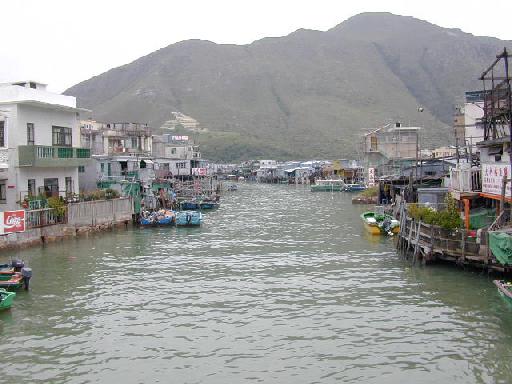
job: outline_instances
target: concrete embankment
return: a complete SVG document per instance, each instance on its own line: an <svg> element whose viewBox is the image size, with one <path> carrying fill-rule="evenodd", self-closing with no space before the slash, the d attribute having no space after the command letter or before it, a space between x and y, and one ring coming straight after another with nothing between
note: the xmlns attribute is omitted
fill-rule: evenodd
<svg viewBox="0 0 512 384"><path fill-rule="evenodd" d="M92 233L96 233L105 231L109 231L115 228L127 228L132 219L133 211L133 203L130 197L117 199L96 201L69 204L67 208L67 223L63 224L47 224L32 228L28 222L26 232L11 233L0 236L0 252L5 251L33 246L40 246L44 244L63 240L80 236L87 236Z"/></svg>

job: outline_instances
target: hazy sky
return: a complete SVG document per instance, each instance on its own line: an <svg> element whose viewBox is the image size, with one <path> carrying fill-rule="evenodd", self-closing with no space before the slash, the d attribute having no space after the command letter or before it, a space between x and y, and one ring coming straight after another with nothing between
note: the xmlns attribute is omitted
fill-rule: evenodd
<svg viewBox="0 0 512 384"><path fill-rule="evenodd" d="M512 0L493 0L489 2L469 0L422 0L317 0L311 1L289 0L148 0L142 1L118 0L1 0L0 13L2 17L2 40L0 52L0 82L31 79L48 83L50 90L60 92L70 86L178 41L195 38L210 40L217 43L245 44L264 37L286 35L300 28L327 30L354 15L363 12L388 12L416 17L444 27L455 28L477 35L497 37L501 39L512 40L512 25L509 20L512 13Z"/></svg>

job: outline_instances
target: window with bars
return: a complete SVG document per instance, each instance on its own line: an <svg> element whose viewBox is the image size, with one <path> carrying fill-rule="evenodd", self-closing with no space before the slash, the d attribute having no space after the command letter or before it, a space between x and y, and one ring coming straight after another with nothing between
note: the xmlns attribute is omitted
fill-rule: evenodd
<svg viewBox="0 0 512 384"><path fill-rule="evenodd" d="M66 127L52 126L52 145L55 146L66 146L71 147L72 145L72 129Z"/></svg>
<svg viewBox="0 0 512 384"><path fill-rule="evenodd" d="M5 121L0 121L0 147L5 147Z"/></svg>
<svg viewBox="0 0 512 384"><path fill-rule="evenodd" d="M0 180L0 203L6 203L6 180Z"/></svg>
<svg viewBox="0 0 512 384"><path fill-rule="evenodd" d="M27 145L34 145L34 124L32 123L27 123Z"/></svg>

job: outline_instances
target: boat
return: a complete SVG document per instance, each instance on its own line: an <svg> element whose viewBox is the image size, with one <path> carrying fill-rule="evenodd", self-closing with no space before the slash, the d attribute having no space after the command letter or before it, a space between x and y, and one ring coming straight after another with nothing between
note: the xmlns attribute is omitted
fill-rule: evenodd
<svg viewBox="0 0 512 384"><path fill-rule="evenodd" d="M314 192L322 191L331 192L340 192L344 190L345 184L343 180L339 179L317 179L319 180L315 180L315 184L311 185L311 191Z"/></svg>
<svg viewBox="0 0 512 384"><path fill-rule="evenodd" d="M238 186L236 184L232 184L227 187L227 191L236 191L238 190Z"/></svg>
<svg viewBox="0 0 512 384"><path fill-rule="evenodd" d="M512 301L512 282L507 282L503 280L494 280L493 282L497 287L500 293L508 299Z"/></svg>
<svg viewBox="0 0 512 384"><path fill-rule="evenodd" d="M210 210L218 208L220 205L221 204L216 202L210 201L204 201L200 203L200 209L203 210Z"/></svg>
<svg viewBox="0 0 512 384"><path fill-rule="evenodd" d="M366 230L373 235L379 235L386 234L391 235L399 233L399 221L393 218L392 216L385 214L372 211L368 211L361 214L362 219Z"/></svg>
<svg viewBox="0 0 512 384"><path fill-rule="evenodd" d="M15 299L16 293L12 292L10 292L4 289L0 289L0 310L8 309L11 307L14 297Z"/></svg>
<svg viewBox="0 0 512 384"><path fill-rule="evenodd" d="M179 226L197 226L201 225L202 221L202 213L197 211L178 211L180 212L176 212L176 225Z"/></svg>
<svg viewBox="0 0 512 384"><path fill-rule="evenodd" d="M174 225L176 216L174 211L161 209L161 210L151 212L149 211L144 211L141 215L140 221L139 221L142 226L161 226Z"/></svg>
<svg viewBox="0 0 512 384"><path fill-rule="evenodd" d="M5 280L0 280L0 288L9 289L18 289L22 287L23 283L23 277L21 272L15 272L15 273L11 275L9 279Z"/></svg>
<svg viewBox="0 0 512 384"><path fill-rule="evenodd" d="M345 184L345 191L350 192L357 192L362 191L367 189L367 188L364 184L360 183L351 183L349 184Z"/></svg>
<svg viewBox="0 0 512 384"><path fill-rule="evenodd" d="M5 279L9 279L12 274L14 274L15 270L13 266L10 264L1 264L0 267L0 280Z"/></svg>
<svg viewBox="0 0 512 384"><path fill-rule="evenodd" d="M202 207L200 207L200 202L192 200L187 200L189 201L182 201L180 204L181 211L182 210L198 210Z"/></svg>

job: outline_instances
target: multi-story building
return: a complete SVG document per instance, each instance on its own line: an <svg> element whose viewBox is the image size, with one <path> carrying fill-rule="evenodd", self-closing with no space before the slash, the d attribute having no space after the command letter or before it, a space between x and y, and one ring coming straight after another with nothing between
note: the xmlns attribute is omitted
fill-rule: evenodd
<svg viewBox="0 0 512 384"><path fill-rule="evenodd" d="M203 160L198 145L195 145L189 136L181 136L165 134L163 135L153 135L153 156L158 165L158 169L156 175L163 178L177 176L207 175L207 161Z"/></svg>
<svg viewBox="0 0 512 384"><path fill-rule="evenodd" d="M82 120L80 124L81 142L83 147L89 148L92 154L93 161L86 167L81 168L80 179L80 188L86 190L96 189L97 181L129 179L137 179L145 182L154 177L152 150L152 140L151 129L147 124L135 123L113 123L99 122L92 120Z"/></svg>
<svg viewBox="0 0 512 384"><path fill-rule="evenodd" d="M417 127L405 127L399 121L374 130L364 136L363 145L364 160L366 169L374 168L376 176L399 174L402 169L415 163L419 155L419 132L421 128Z"/></svg>
<svg viewBox="0 0 512 384"><path fill-rule="evenodd" d="M0 210L10 210L19 208L22 201L29 196L41 195L67 197L79 193L78 169L85 166L90 158L90 150L80 147L79 113L87 111L77 108L75 97L48 92L45 84L30 81L0 84Z"/></svg>
<svg viewBox="0 0 512 384"><path fill-rule="evenodd" d="M477 149L476 144L484 139L484 128L481 120L484 114L484 97L489 92L479 91L465 92L465 101L464 105L457 106L454 116L454 132L457 146L461 147L470 146L473 151Z"/></svg>

